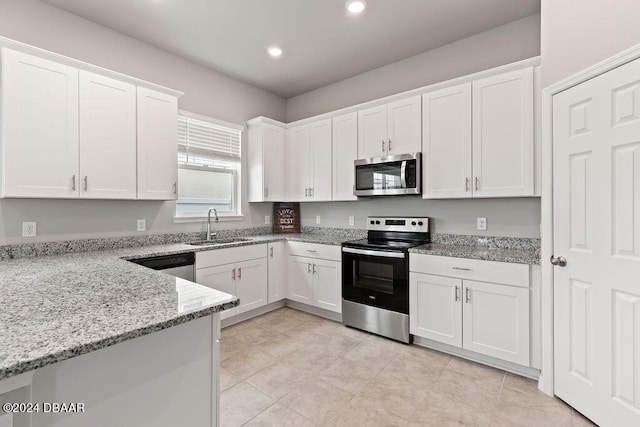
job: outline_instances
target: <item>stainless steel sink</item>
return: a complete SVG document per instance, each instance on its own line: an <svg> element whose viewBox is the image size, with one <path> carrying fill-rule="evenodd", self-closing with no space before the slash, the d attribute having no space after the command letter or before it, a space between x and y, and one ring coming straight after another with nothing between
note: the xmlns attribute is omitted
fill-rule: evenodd
<svg viewBox="0 0 640 427"><path fill-rule="evenodd" d="M238 238L234 238L232 239L213 239L208 241L206 240L201 240L188 242L185 244L196 246L210 246L226 244L248 241L250 239Z"/></svg>

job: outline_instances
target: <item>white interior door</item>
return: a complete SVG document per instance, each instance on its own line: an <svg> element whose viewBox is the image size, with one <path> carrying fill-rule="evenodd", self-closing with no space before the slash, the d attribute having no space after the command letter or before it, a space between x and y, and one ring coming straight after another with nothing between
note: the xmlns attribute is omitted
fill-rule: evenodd
<svg viewBox="0 0 640 427"><path fill-rule="evenodd" d="M553 98L554 212L554 255L566 257L566 267L554 267L555 390L557 395L601 426L640 426L640 287L637 282L640 275L640 60L636 60L558 94Z"/></svg>

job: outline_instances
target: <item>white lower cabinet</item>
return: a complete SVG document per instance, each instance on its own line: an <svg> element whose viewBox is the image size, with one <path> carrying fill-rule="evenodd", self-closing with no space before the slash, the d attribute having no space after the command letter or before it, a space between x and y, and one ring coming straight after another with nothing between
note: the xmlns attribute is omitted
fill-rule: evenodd
<svg viewBox="0 0 640 427"><path fill-rule="evenodd" d="M286 298L286 292L287 288L284 267L284 251L286 242L282 241L275 242L267 244L268 258L268 303L272 303Z"/></svg>
<svg viewBox="0 0 640 427"><path fill-rule="evenodd" d="M323 245L299 242L288 242L287 272L288 286L287 299L310 305L330 311L341 313L341 250L340 246Z"/></svg>
<svg viewBox="0 0 640 427"><path fill-rule="evenodd" d="M410 332L414 335L525 366L530 365L530 306L529 269L528 265L411 254L410 263ZM428 274L432 272L440 274L446 272L447 276Z"/></svg>
<svg viewBox="0 0 640 427"><path fill-rule="evenodd" d="M225 319L251 310L267 304L268 298L267 269L267 244L214 250L196 253L196 283L200 284L237 296L241 303L235 308L221 312L221 319Z"/></svg>

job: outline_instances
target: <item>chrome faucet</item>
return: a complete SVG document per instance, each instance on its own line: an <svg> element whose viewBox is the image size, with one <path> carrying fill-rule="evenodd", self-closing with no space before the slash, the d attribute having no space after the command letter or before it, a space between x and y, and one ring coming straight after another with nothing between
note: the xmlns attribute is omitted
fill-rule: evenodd
<svg viewBox="0 0 640 427"><path fill-rule="evenodd" d="M208 216L207 214L208 219L207 224L207 229L206 240L210 242L212 235L215 239L217 233L212 233L211 228L211 213L213 210L215 217L216 224L219 220L217 212L218 211L214 208L210 208L208 211Z"/></svg>

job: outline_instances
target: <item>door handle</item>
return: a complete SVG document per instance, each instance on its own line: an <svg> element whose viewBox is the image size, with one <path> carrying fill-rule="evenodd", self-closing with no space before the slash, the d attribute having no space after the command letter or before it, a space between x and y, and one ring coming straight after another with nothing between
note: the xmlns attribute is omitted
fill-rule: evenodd
<svg viewBox="0 0 640 427"><path fill-rule="evenodd" d="M72 178L72 191L75 191L76 189L76 175L73 175Z"/></svg>
<svg viewBox="0 0 640 427"><path fill-rule="evenodd" d="M383 138L382 143L382 151L384 154L385 148L385 142Z"/></svg>
<svg viewBox="0 0 640 427"><path fill-rule="evenodd" d="M308 271L306 272L310 273L311 271L311 265L312 264L308 263Z"/></svg>
<svg viewBox="0 0 640 427"><path fill-rule="evenodd" d="M264 192L264 197L268 197L268 187L265 187Z"/></svg>
<svg viewBox="0 0 640 427"><path fill-rule="evenodd" d="M88 191L88 176L85 176L84 179L84 191Z"/></svg>
<svg viewBox="0 0 640 427"><path fill-rule="evenodd" d="M390 152L392 148L392 143L391 139L388 139L388 151Z"/></svg>
<svg viewBox="0 0 640 427"><path fill-rule="evenodd" d="M236 272L235 268L233 269L232 270L232 280L235 280L236 278Z"/></svg>
<svg viewBox="0 0 640 427"><path fill-rule="evenodd" d="M479 178L477 177L475 177L475 191L479 191Z"/></svg>
<svg viewBox="0 0 640 427"><path fill-rule="evenodd" d="M174 182L173 185L173 192L176 196L177 194L177 182Z"/></svg>
<svg viewBox="0 0 640 427"><path fill-rule="evenodd" d="M314 262L313 267L312 274L315 274L316 272L316 265Z"/></svg>
<svg viewBox="0 0 640 427"><path fill-rule="evenodd" d="M551 264L555 266L564 267L567 265L567 261L565 257L561 256L557 257L557 258L552 255L550 258L550 260Z"/></svg>
<svg viewBox="0 0 640 427"><path fill-rule="evenodd" d="M270 257L273 258L274 256L274 249L272 246L270 249Z"/></svg>
<svg viewBox="0 0 640 427"><path fill-rule="evenodd" d="M459 286L455 286L455 301L459 301L460 299L459 291L459 289L460 291Z"/></svg>
<svg viewBox="0 0 640 427"><path fill-rule="evenodd" d="M470 179L471 178L467 177L465 179L465 192L468 192L470 188L469 189Z"/></svg>
<svg viewBox="0 0 640 427"><path fill-rule="evenodd" d="M241 268L238 268L238 273L237 277L240 281L241 277Z"/></svg>
<svg viewBox="0 0 640 427"><path fill-rule="evenodd" d="M470 303L470 290L467 286L467 288L465 288L465 301L466 303Z"/></svg>

